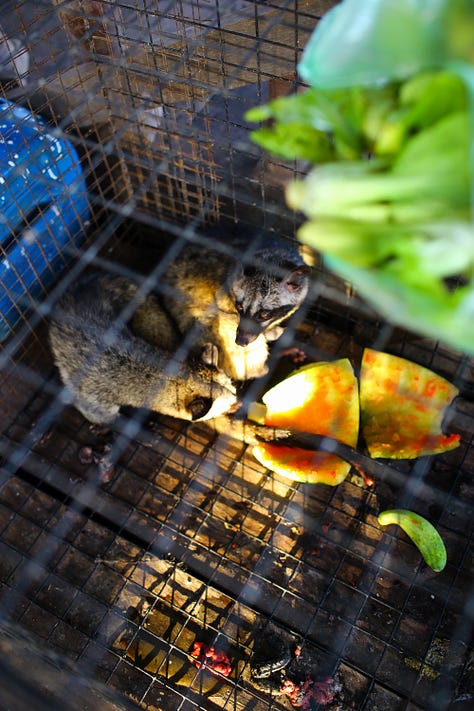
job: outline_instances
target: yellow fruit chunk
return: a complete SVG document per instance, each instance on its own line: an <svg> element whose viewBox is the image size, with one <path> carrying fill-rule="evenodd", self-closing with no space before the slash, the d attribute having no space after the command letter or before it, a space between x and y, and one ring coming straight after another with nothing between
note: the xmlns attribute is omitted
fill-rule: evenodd
<svg viewBox="0 0 474 711"><path fill-rule="evenodd" d="M360 379L360 398L362 431L370 456L374 457L403 459L444 452L459 446L460 435L455 434L445 436L442 432L442 422L447 408L458 393L458 389L446 380L428 369L399 357L366 348L363 355Z"/></svg>
<svg viewBox="0 0 474 711"><path fill-rule="evenodd" d="M357 381L348 358L333 362L314 363L304 366L269 390L262 398L266 407L265 424L276 427L289 428L332 437L352 446L357 445L359 424L359 402ZM281 475L300 482L336 485L345 479L350 469L350 464L331 454L274 444L262 443L254 448L253 454L264 466Z"/></svg>

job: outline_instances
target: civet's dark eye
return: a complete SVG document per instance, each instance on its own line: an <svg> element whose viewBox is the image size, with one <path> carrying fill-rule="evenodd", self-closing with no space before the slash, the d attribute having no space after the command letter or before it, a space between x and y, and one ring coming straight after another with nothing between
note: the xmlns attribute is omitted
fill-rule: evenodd
<svg viewBox="0 0 474 711"><path fill-rule="evenodd" d="M271 318L272 312L267 310L260 310L257 314L257 319L260 321L265 321Z"/></svg>
<svg viewBox="0 0 474 711"><path fill-rule="evenodd" d="M200 397L196 397L193 401L190 402L187 408L191 415L192 421L200 419L206 415L212 407L213 403L211 398Z"/></svg>
<svg viewBox="0 0 474 711"><path fill-rule="evenodd" d="M237 302L236 303L235 305L238 312L241 313L243 312L243 305L241 303Z"/></svg>

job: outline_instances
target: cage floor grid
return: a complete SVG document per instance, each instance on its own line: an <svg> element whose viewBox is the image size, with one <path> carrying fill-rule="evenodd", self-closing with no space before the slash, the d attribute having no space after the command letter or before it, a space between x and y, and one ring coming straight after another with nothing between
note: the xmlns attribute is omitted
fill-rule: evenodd
<svg viewBox="0 0 474 711"><path fill-rule="evenodd" d="M218 436L202 425L188 428L162 418L152 430L127 443L108 481L98 484L94 455L104 447L104 433L95 432L74 409L66 409L39 438L34 434L51 404L47 386L37 391L5 433L2 447L17 452L17 474L4 478L0 496L1 606L14 622L73 659L86 677L97 679L148 709L291 709L288 698L256 687L249 673L254 647L271 632L300 654L292 663L302 679L336 679L334 701L321 703L330 709L435 709L473 693L473 649L464 618L472 581L472 451L470 447L474 402L459 398L451 427L464 437L460 449L425 461L423 498L412 495L410 507L435 521L448 549L448 565L441 575L424 566L415 547L402 535L379 528L376 517L380 509L396 506L401 492L386 481L369 486L355 473L337 487L298 485L266 471L243 444ZM197 669L190 655L196 640L224 650L233 670L228 678ZM348 338L321 326L317 335L318 345L335 355L348 348ZM430 354L433 368L455 371L459 364L446 353ZM396 465L407 476L417 476L417 462ZM404 356L420 347L420 343L403 342ZM352 355L361 348L352 340Z"/></svg>
<svg viewBox="0 0 474 711"><path fill-rule="evenodd" d="M387 465L387 476L370 485L355 471L337 488L296 484L270 473L254 459L250 448L199 425L187 426L162 418L143 428L140 413L122 421L114 451L121 455L112 470L98 474L97 461L106 452L110 439L61 402L39 316L47 313L47 302L6 345L0 387L0 711L106 711L133 707L158 711L291 709L291 700L275 685L269 690L249 673L263 639L289 649L288 671L301 683L312 680L315 694L302 700L299 708L384 711L466 711L474 706L473 594L474 446L474 361L382 322L336 279L318 269L308 309L307 352L311 361L348 357L357 369L364 346L400 355L435 371L461 388L448 428L461 434L461 447L444 455ZM269 158L250 139L246 111L297 89L297 63L315 25L335 0L214 3L200 0L164 3L130 0L116 2L7 0L2 6L0 36L15 72L0 77L0 95L34 110L78 149L93 211L84 249L74 251L76 275L92 266L114 273L117 260L137 277L159 265L171 240L178 246L212 224L222 244L256 227L294 242L299 219L285 204L282 185L307 168L299 162ZM412 508L435 524L447 546L448 565L435 575L402 531L378 526L377 513L386 508ZM191 655L196 642L220 649L231 661L228 677L197 668ZM75 278L73 270L61 276L61 289ZM136 246L137 264L130 259L130 243Z"/></svg>

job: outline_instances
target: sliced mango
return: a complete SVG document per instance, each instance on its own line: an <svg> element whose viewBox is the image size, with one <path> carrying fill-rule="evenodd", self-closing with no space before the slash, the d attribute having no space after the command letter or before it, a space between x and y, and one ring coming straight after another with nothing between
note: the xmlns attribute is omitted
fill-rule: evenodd
<svg viewBox="0 0 474 711"><path fill-rule="evenodd" d="M458 393L458 389L442 377L424 367L397 356L369 349L365 349L363 357L360 378L361 430L371 457L404 459L445 452L458 446L460 438L459 434L443 435L442 424L446 410Z"/></svg>
<svg viewBox="0 0 474 711"><path fill-rule="evenodd" d="M268 391L262 398L266 408L264 420L266 425L283 428L289 428L332 437L352 446L357 445L359 425L359 402L357 381L348 358L332 362L313 363L302 367ZM268 443L263 443L253 448L253 454L264 466L281 475L300 482L336 485L343 481L349 473L351 465L335 455Z"/></svg>

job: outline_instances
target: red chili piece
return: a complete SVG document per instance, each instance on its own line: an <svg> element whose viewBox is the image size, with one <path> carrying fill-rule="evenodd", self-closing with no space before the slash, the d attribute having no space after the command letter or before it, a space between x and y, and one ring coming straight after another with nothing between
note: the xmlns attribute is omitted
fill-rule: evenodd
<svg viewBox="0 0 474 711"><path fill-rule="evenodd" d="M209 646L202 642L195 641L191 655L193 658L193 662L199 669L204 668L215 674L221 674L225 676L229 676L231 672L231 666L230 661L227 655L213 646Z"/></svg>

